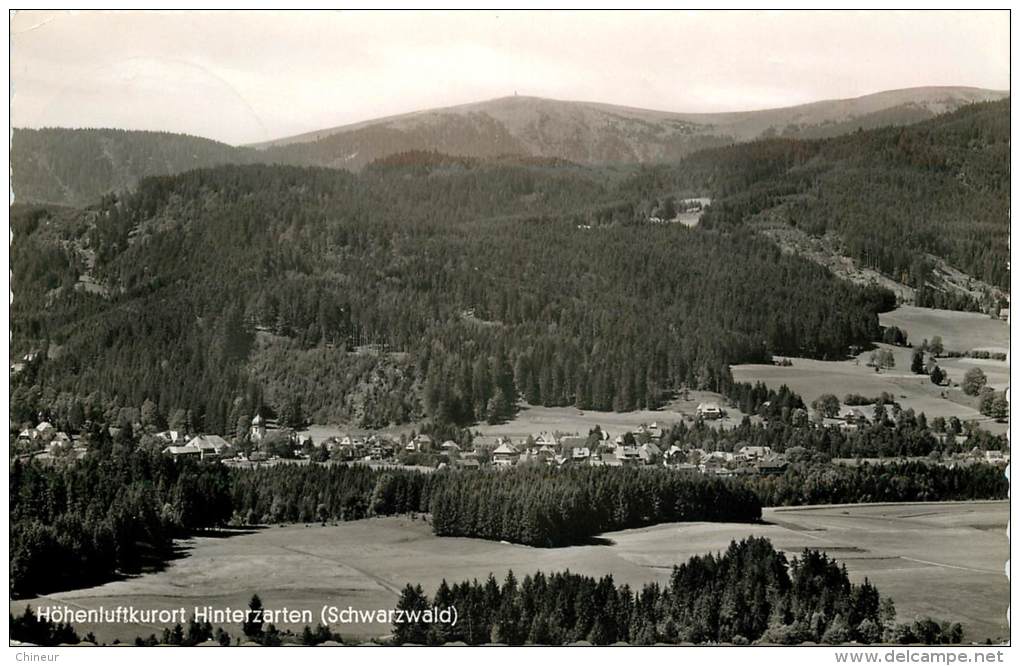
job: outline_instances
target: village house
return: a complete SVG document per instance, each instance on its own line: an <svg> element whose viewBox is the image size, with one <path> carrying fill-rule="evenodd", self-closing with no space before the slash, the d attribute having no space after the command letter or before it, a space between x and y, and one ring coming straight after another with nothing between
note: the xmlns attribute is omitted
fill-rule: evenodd
<svg viewBox="0 0 1020 666"><path fill-rule="evenodd" d="M155 437L168 444L175 444L182 439L182 434L176 430L165 430L155 434Z"/></svg>
<svg viewBox="0 0 1020 666"><path fill-rule="evenodd" d="M653 442L647 442L639 447L639 456L644 464L654 464L662 458L663 454L659 446Z"/></svg>
<svg viewBox="0 0 1020 666"><path fill-rule="evenodd" d="M676 465L686 460L687 454L685 450L674 444L665 451L663 456L664 464L671 466Z"/></svg>
<svg viewBox="0 0 1020 666"><path fill-rule="evenodd" d="M775 459L761 460L756 463L754 467L756 472L761 475L782 475L788 469L788 463L784 460L773 458Z"/></svg>
<svg viewBox="0 0 1020 666"><path fill-rule="evenodd" d="M395 447L392 441L382 436L371 436L367 442L368 448L368 454L372 459L381 460L392 458L395 453Z"/></svg>
<svg viewBox="0 0 1020 666"><path fill-rule="evenodd" d="M984 457L987 462L995 464L1005 464L1009 462L1009 455L999 450L988 450L984 452Z"/></svg>
<svg viewBox="0 0 1020 666"><path fill-rule="evenodd" d="M744 446L739 449L738 453L745 458L751 460L756 460L766 458L772 455L772 451L771 447L765 446Z"/></svg>
<svg viewBox="0 0 1020 666"><path fill-rule="evenodd" d="M185 445L171 445L164 448L162 452L176 458L193 457L200 460L202 456L202 450L198 447L187 444Z"/></svg>
<svg viewBox="0 0 1020 666"><path fill-rule="evenodd" d="M591 456L591 450L587 447L573 447L571 450L571 460L577 463L587 463Z"/></svg>
<svg viewBox="0 0 1020 666"><path fill-rule="evenodd" d="M616 447L614 454L616 458L620 460L623 465L630 466L634 466L643 464L640 447L634 446L621 445Z"/></svg>
<svg viewBox="0 0 1020 666"><path fill-rule="evenodd" d="M230 444L220 436L216 435L198 435L190 440L186 446L197 448L201 459L218 459L224 457L228 453L231 448Z"/></svg>
<svg viewBox="0 0 1020 666"><path fill-rule="evenodd" d="M55 432L55 427L48 422L44 421L38 424L35 428L35 430L40 437L46 437Z"/></svg>
<svg viewBox="0 0 1020 666"><path fill-rule="evenodd" d="M554 449L557 445L556 439L548 433L540 433L534 441L536 446L540 448L547 447Z"/></svg>
<svg viewBox="0 0 1020 666"><path fill-rule="evenodd" d="M406 451L411 452L426 452L432 450L434 441L428 434L419 434L408 442L405 448Z"/></svg>
<svg viewBox="0 0 1020 666"><path fill-rule="evenodd" d="M583 448L587 446L588 438L583 436L562 436L559 441L560 451L571 451L576 448Z"/></svg>
<svg viewBox="0 0 1020 666"><path fill-rule="evenodd" d="M601 454L601 464L608 467L622 467L624 463L616 454L609 452Z"/></svg>
<svg viewBox="0 0 1020 666"><path fill-rule="evenodd" d="M503 442L492 452L492 461L494 465L504 467L512 466L516 464L520 457L520 453L516 447L508 442Z"/></svg>
<svg viewBox="0 0 1020 666"><path fill-rule="evenodd" d="M636 431L638 435L646 435L651 439L658 440L664 435L661 427L656 423L654 422L649 425L641 424Z"/></svg>
<svg viewBox="0 0 1020 666"><path fill-rule="evenodd" d="M699 417L705 419L719 419L723 417L723 411L717 402L702 402L697 407L696 412Z"/></svg>

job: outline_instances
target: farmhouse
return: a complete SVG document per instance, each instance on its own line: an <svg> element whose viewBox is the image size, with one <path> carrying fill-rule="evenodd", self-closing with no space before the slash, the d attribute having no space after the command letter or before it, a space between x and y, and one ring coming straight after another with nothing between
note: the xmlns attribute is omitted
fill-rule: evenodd
<svg viewBox="0 0 1020 666"><path fill-rule="evenodd" d="M697 407L696 412L699 417L706 419L718 419L723 417L723 411L717 402L702 402Z"/></svg>
<svg viewBox="0 0 1020 666"><path fill-rule="evenodd" d="M840 409L837 417L848 423L858 423L865 424L869 422L870 420L865 412L861 408L849 406L845 406Z"/></svg>
<svg viewBox="0 0 1020 666"><path fill-rule="evenodd" d="M190 440L185 448L190 447L198 448L201 459L214 459L222 457L231 448L228 442L218 435L198 435Z"/></svg>

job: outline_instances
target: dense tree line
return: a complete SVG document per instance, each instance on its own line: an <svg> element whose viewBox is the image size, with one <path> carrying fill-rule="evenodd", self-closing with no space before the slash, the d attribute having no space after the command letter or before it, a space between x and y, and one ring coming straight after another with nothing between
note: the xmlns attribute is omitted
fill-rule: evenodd
<svg viewBox="0 0 1020 666"><path fill-rule="evenodd" d="M129 450L126 443L104 441L98 435L93 438L96 450L76 464L51 466L13 461L10 473L11 548L10 553L11 593L16 596L101 583L117 572L133 573L171 557L174 537L188 530L223 524L230 516L230 480L227 468L217 465L201 465L193 461L175 461L157 451Z"/></svg>
<svg viewBox="0 0 1020 666"><path fill-rule="evenodd" d="M746 477L745 482L764 506L787 506L821 504L897 502L958 501L981 499L1004 499L1008 497L1009 482L1002 468L985 464L951 467L920 462L897 462L884 464L864 464L857 466L824 465L803 463L791 465L783 475Z"/></svg>
<svg viewBox="0 0 1020 666"><path fill-rule="evenodd" d="M398 470L379 471L362 465L279 465L251 470L231 470L232 505L236 522L243 524L356 520L370 516L428 512L431 495L438 476Z"/></svg>
<svg viewBox="0 0 1020 666"><path fill-rule="evenodd" d="M871 417L876 411L885 414L884 421L864 425L852 430L843 430L838 427L803 427L781 419L772 419L767 423L755 424L748 420L733 428L714 428L703 423L679 423L664 434L661 447L665 449L675 445L683 449L699 448L708 451L737 451L744 446L766 446L778 453L795 453L799 450L812 454L823 454L824 458L877 458L937 456L965 453L975 447L981 450L1004 450L1009 447L1005 436L991 434L975 426L964 431L958 420L951 426L937 419L930 427L924 414L917 415L910 409L899 411L897 406L886 410L884 403L868 410ZM949 430L953 434L966 434L966 439L958 444L955 437L942 437ZM941 433L935 429L942 426Z"/></svg>
<svg viewBox="0 0 1020 666"><path fill-rule="evenodd" d="M135 407L150 399L164 416L183 409L197 430L232 433L238 416L296 399L312 421L354 419L373 426L425 416L460 424L509 418L520 396L534 404L624 411L658 406L679 386L718 390L729 382L729 363L769 361L771 353L842 359L850 348L878 338L877 312L892 305L891 293L841 282L823 269L741 229L710 231L680 226L577 228L575 216L602 200L643 196L593 170L485 163L437 170L392 166L354 175L338 171L260 166L225 167L144 180L133 194L107 197L77 220L28 212L22 242L67 246L96 259L89 277L104 290L62 289L45 299L16 299L11 311L16 353L54 349L35 374L16 377L12 389L18 413L49 413L58 394ZM14 291L37 289L41 270L14 252ZM80 265L54 262L54 285L76 281Z"/></svg>
<svg viewBox="0 0 1020 666"><path fill-rule="evenodd" d="M766 539L754 537L731 543L724 553L696 556L674 568L667 585L647 584L639 591L615 583L611 574L598 579L568 572L536 573L519 581L511 571L501 585L490 575L487 581L442 582L431 598L418 586L407 585L396 606L410 617L430 607L457 607L459 619L456 625L408 621L394 624L393 642L437 645L457 641L473 645L488 643L558 645L584 641L601 646L621 641L642 646L657 643L798 643L898 642L959 643L963 633L961 625L920 620L914 625L895 625L895 607L868 581L852 584L845 569L821 552L807 549L790 561Z"/></svg>
<svg viewBox="0 0 1020 666"><path fill-rule="evenodd" d="M511 472L493 471L468 474L440 474L432 493L430 505L433 532L441 536L468 536L548 547L581 543L603 532L644 526L665 522L700 521L747 522L760 519L761 507L756 497L738 484L706 477L681 475L663 468L625 469L578 467L561 470L535 466L526 466Z"/></svg>

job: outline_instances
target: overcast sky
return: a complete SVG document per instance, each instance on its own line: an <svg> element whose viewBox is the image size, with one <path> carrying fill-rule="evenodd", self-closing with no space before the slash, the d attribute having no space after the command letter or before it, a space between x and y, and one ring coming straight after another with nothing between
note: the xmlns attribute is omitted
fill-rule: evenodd
<svg viewBox="0 0 1020 666"><path fill-rule="evenodd" d="M517 13L255 12L19 12L12 21L12 123L16 126L112 127L186 132L235 144L258 141L410 111L520 94L678 111L726 111L773 107L921 85L959 85L1009 89L1009 12L774 12Z"/></svg>

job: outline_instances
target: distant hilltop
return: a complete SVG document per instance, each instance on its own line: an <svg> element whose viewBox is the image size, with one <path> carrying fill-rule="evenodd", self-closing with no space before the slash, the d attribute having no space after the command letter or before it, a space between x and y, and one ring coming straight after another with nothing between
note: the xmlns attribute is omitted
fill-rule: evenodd
<svg viewBox="0 0 1020 666"><path fill-rule="evenodd" d="M820 138L881 126L910 124L974 103L1008 98L1010 92L963 87L925 87L882 92L857 98L822 101L785 108L725 113L678 113L596 103L513 96L464 105L415 112L326 129L249 146L234 146L197 137L170 133L97 129L15 129L12 141L13 184L16 200L74 205L90 204L107 192L133 187L140 178L223 164L263 162L357 170L383 157L415 151L428 151L473 158L509 156L566 161L586 165L675 161L697 150L770 136Z"/></svg>

